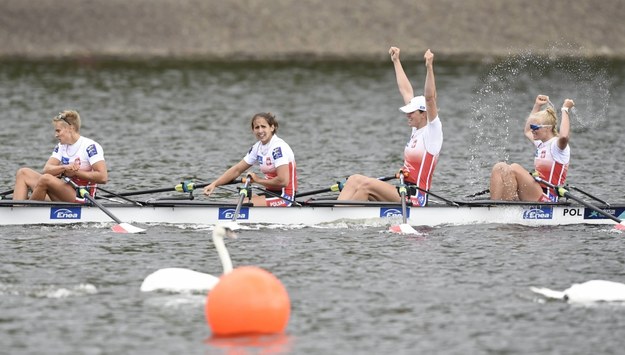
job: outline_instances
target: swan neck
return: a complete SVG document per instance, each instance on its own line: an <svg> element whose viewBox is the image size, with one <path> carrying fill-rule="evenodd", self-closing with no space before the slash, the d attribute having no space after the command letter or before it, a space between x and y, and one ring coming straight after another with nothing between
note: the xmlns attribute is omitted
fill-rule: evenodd
<svg viewBox="0 0 625 355"><path fill-rule="evenodd" d="M232 262L222 237L212 237L221 262L223 267L223 273L225 274L231 272L233 268Z"/></svg>

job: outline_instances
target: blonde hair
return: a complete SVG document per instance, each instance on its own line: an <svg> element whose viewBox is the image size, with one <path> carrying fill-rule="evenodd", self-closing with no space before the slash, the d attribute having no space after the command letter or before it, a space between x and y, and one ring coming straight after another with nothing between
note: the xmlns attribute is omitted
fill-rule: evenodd
<svg viewBox="0 0 625 355"><path fill-rule="evenodd" d="M552 107L548 107L547 109L539 111L530 116L539 120L543 124L551 125L553 135L558 135L557 124L557 115L555 111Z"/></svg>
<svg viewBox="0 0 625 355"><path fill-rule="evenodd" d="M53 118L53 122L57 122L61 121L70 126L74 127L76 132L80 132L81 120L80 116L77 111L71 110L66 110L61 112Z"/></svg>

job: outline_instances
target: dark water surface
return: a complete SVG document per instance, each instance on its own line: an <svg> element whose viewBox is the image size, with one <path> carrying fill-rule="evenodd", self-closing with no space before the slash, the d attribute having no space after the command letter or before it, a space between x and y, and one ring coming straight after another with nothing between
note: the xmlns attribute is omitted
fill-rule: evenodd
<svg viewBox="0 0 625 355"><path fill-rule="evenodd" d="M110 232L110 224L60 227L0 227L0 354L198 354L245 353L554 354L622 354L625 308L621 305L575 306L560 302L545 302L530 292L530 285L563 289L575 282L602 279L625 282L623 235L603 226L527 227L512 225L447 226L423 229L420 237L389 235L385 226L338 225L302 228L271 226L245 230L227 244L235 265L256 265L271 271L284 283L291 297L292 311L286 337L262 339L263 346L246 345L247 339L225 342L212 339L203 314L204 296L139 292L143 277L161 267L179 266L216 274L221 269L206 226L149 226L146 235L119 236ZM279 135L291 144L297 157L301 191L325 187L354 172L378 176L390 175L400 166L402 148L410 133L398 108L401 103L390 63L248 63L226 64L180 63L3 63L0 69L1 138L4 147L0 152L0 191L11 189L15 171L21 166L42 167L55 143L50 118L65 108L77 108L83 117L82 134L103 144L110 173L106 188L117 192L166 187L188 178L210 180L241 159L253 141L248 122L255 111L276 112L280 123ZM560 60L523 56L492 64L436 63L436 77L445 141L434 179L434 190L449 198L459 198L486 188L491 164L503 159L531 166L534 149L523 138L522 127L537 94L548 94L557 108L566 97L578 103L571 140L572 156L568 182L612 202L625 202L622 167L625 106L625 63ZM417 92L423 87L424 64L408 62L404 64Z"/></svg>

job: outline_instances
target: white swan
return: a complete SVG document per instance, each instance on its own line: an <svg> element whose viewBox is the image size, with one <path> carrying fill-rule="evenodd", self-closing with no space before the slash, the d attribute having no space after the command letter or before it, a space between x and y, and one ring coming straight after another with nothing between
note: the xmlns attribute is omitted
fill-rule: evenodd
<svg viewBox="0 0 625 355"><path fill-rule="evenodd" d="M179 292L204 292L213 289L219 280L219 277L184 268L163 268L152 273L145 278L141 285L140 290L144 292L158 291ZM236 237L234 231L239 228L236 223L232 222L215 225L212 234L213 241L223 267L223 274L231 272L233 268L232 263L224 242L224 236Z"/></svg>
<svg viewBox="0 0 625 355"><path fill-rule="evenodd" d="M548 298L565 300L571 303L585 303L606 301L605 302L625 301L625 284L611 281L601 280L592 280L579 284L575 284L563 291L556 291L546 288L529 287L534 292L540 294Z"/></svg>

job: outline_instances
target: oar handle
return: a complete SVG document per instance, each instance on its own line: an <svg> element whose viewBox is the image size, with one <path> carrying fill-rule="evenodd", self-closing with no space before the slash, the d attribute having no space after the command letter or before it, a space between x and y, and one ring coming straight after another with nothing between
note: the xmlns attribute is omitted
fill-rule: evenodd
<svg viewBox="0 0 625 355"><path fill-rule="evenodd" d="M337 182L336 184L332 185L329 187L321 189L309 191L295 194L295 197L302 197L321 193L330 192L338 192L342 190L343 186L343 182Z"/></svg>
<svg viewBox="0 0 625 355"><path fill-rule="evenodd" d="M405 224L407 223L407 216L406 197L407 191L406 186L404 183L404 175L400 170L400 173L398 174L400 182L399 187L399 191L401 200L402 216L402 223Z"/></svg>
<svg viewBox="0 0 625 355"><path fill-rule="evenodd" d="M194 191L194 190L199 188L203 188L211 184L209 183L205 183L197 184L196 182L190 181L184 181L174 187L174 190L178 192L185 192L185 193ZM244 182L245 178L241 179L240 178L231 181L223 185L234 184Z"/></svg>
<svg viewBox="0 0 625 355"><path fill-rule="evenodd" d="M248 190L250 185L252 181L251 175L249 174L248 173L244 179L244 186L238 190L240 195L239 198L234 214L232 218L232 222L236 222L243 203L244 199L250 195L249 190Z"/></svg>
<svg viewBox="0 0 625 355"><path fill-rule="evenodd" d="M95 199L88 191L88 190L83 187L79 186L72 180L68 177L63 177L63 182L70 184L73 188L77 190L80 196L87 199L101 210L106 214L112 219L119 224L124 223L115 216L106 208L97 201Z"/></svg>
<svg viewBox="0 0 625 355"><path fill-rule="evenodd" d="M529 174L534 178L535 181L553 189L560 197L568 197L564 195L569 191L564 188L565 187L555 185L547 181L532 173Z"/></svg>

